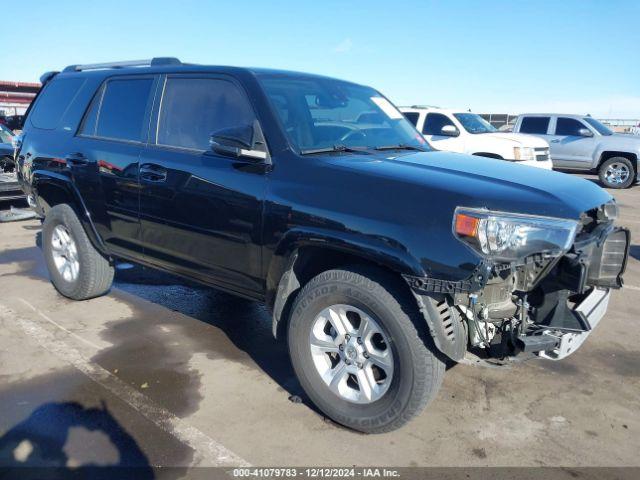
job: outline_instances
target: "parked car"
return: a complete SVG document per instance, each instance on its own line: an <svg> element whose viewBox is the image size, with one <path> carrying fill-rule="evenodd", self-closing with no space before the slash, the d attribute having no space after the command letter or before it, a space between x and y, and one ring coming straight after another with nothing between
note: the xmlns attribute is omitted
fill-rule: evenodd
<svg viewBox="0 0 640 480"><path fill-rule="evenodd" d="M21 130L24 122L24 115L11 115L5 117L5 126L9 129L13 131L17 130Z"/></svg>
<svg viewBox="0 0 640 480"><path fill-rule="evenodd" d="M423 137L385 97L373 88L315 75L271 70L182 64L177 59L162 58L139 64L74 65L42 77L44 87L28 116L18 159L20 176L36 210L43 217L42 248L53 286L64 296L80 301L108 293L114 274L114 263L123 260L165 270L268 305L274 336L286 336L295 373L308 396L330 419L363 432L386 432L402 426L435 397L445 371L445 360L459 361L466 357L501 360L535 355L558 361L575 351L605 314L612 289L620 288L628 253L629 231L613 225L618 211L614 199L597 185L577 177L490 159L483 163L468 155L431 151Z"/></svg>
<svg viewBox="0 0 640 480"><path fill-rule="evenodd" d="M17 179L15 170L14 153L14 136L12 132L1 124L0 126L0 202L24 198L24 194Z"/></svg>
<svg viewBox="0 0 640 480"><path fill-rule="evenodd" d="M435 149L511 161L525 165L552 170L552 163L549 158L549 145L544 141L531 136L499 131L487 121L478 114L434 107L411 106L413 107L400 107L400 111L413 123Z"/></svg>
<svg viewBox="0 0 640 480"><path fill-rule="evenodd" d="M14 154L13 139L14 135L11 131L2 125L0 125L0 172L13 171L14 164L14 160L13 158Z"/></svg>
<svg viewBox="0 0 640 480"><path fill-rule="evenodd" d="M613 189L627 188L638 180L638 157L640 153L640 138L624 134L617 134L597 120L589 116L565 114L523 114L518 117L513 131L537 136L549 142L551 158L554 167L562 169L597 172L603 185Z"/></svg>

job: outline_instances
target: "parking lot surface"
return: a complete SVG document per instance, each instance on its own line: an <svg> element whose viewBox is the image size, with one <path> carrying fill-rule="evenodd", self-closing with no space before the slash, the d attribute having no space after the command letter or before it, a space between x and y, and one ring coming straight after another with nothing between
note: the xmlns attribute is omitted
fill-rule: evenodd
<svg viewBox="0 0 640 480"><path fill-rule="evenodd" d="M37 220L0 224L0 464L40 461L70 466L120 464L187 467L195 465L251 465L536 466L639 466L640 441L640 291L640 185L628 190L612 192L621 206L621 224L632 229L632 244L624 291L615 291L606 316L579 352L560 362L537 360L508 367L493 368L458 365L448 370L440 394L424 413L400 431L382 435L361 435L327 421L305 398L289 364L286 345L271 338L269 314L263 306L138 267L119 270L110 295L85 302L72 302L58 295L50 283L38 244L40 224ZM49 431L46 443L37 433Z"/></svg>

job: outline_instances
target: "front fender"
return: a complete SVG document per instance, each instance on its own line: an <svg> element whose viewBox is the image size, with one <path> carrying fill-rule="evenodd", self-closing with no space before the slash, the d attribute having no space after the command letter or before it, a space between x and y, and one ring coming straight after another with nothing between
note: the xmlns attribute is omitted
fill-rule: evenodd
<svg viewBox="0 0 640 480"><path fill-rule="evenodd" d="M307 227L292 229L283 236L275 249L268 268L266 297L267 305L272 306L273 318L273 331L275 336L279 322L288 300L289 296L301 286L295 270L296 264L303 258L302 252L306 249L317 249L328 252L345 254L389 269L403 275L424 277L425 273L419 261L415 258L401 245L387 238L344 232L329 231L318 228Z"/></svg>
<svg viewBox="0 0 640 480"><path fill-rule="evenodd" d="M60 203L64 203L68 204L73 208L89 239L95 248L104 255L109 256L108 252L102 239L98 234L92 219L78 190L68 177L60 173L43 170L35 170L31 175L30 192L35 202L34 210L40 215L44 217L49 209Z"/></svg>

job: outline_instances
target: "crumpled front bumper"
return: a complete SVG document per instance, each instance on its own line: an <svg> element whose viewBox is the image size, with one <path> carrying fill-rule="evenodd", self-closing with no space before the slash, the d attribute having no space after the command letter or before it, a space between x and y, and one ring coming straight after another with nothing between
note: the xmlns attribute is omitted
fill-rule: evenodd
<svg viewBox="0 0 640 480"><path fill-rule="evenodd" d="M544 332L546 336L555 337L558 343L556 348L552 350L542 351L538 353L539 357L555 360L561 360L577 350L584 342L606 313L611 293L609 289L594 288L573 311L583 319L585 325L588 329L581 332L569 332L555 333L551 331Z"/></svg>

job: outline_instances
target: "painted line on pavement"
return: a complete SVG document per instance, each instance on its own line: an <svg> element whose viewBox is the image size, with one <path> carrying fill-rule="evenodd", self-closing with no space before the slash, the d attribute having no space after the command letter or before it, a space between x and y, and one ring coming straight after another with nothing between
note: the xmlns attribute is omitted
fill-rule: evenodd
<svg viewBox="0 0 640 480"><path fill-rule="evenodd" d="M73 366L92 380L102 386L142 415L161 429L172 435L195 451L193 466L251 466L248 462L219 443L195 427L171 413L107 370L83 356L72 344L60 339L41 325L38 321L25 318L9 308L0 303L0 315L7 315L17 323L27 335L33 338L45 349ZM42 314L41 317L49 322L57 328L73 335L77 336ZM18 298L21 302L30 307L34 312L39 313L38 309L22 298Z"/></svg>

